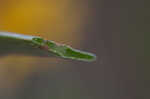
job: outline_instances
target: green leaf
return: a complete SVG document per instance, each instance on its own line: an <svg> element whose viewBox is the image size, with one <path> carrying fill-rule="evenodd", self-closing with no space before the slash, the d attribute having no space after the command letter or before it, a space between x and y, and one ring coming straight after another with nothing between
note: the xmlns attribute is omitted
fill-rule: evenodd
<svg viewBox="0 0 150 99"><path fill-rule="evenodd" d="M96 56L93 54L86 52L81 51L76 49L74 49L69 46L62 44L55 43L54 41L46 40L40 37L34 36L25 35L12 33L4 32L0 32L0 56L3 56L11 54L20 54L33 56L50 57L58 57L68 59L78 60L83 61L92 61L96 60Z"/></svg>

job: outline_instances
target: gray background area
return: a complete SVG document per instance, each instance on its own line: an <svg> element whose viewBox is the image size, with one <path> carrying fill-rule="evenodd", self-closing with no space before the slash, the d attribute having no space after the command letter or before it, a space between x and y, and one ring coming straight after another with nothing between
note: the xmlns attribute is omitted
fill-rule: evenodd
<svg viewBox="0 0 150 99"><path fill-rule="evenodd" d="M14 99L150 99L149 92L150 92L149 81L149 60L148 62L149 56L148 48L144 51L144 46L149 42L148 37L149 39L150 28L149 30L150 22L150 16L149 9L150 11L149 1L139 0L95 0L83 0L83 4L88 5L90 10L93 14L86 17L89 19L83 31L85 36L83 39L84 43L82 45L80 49L86 49L91 52L95 53L98 57L96 62L89 63L73 61L66 61L57 64L58 68L64 69L64 71L60 71L51 69L44 70L35 70L32 75L28 78L26 78L24 84L19 87ZM47 63L45 64L40 62L36 64L48 65ZM147 32L148 35L144 37ZM144 44L144 38L146 42ZM52 63L49 64L53 65Z"/></svg>

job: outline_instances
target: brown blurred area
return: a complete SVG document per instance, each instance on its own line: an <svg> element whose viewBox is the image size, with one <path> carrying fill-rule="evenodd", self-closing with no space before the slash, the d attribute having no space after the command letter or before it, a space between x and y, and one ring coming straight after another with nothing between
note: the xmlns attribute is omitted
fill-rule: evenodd
<svg viewBox="0 0 150 99"><path fill-rule="evenodd" d="M149 22L149 1L121 0L54 0L15 0L0 0L0 30L5 31L34 35L40 35L46 38L57 41L57 42L69 44L77 48L95 53L98 57L97 62L89 63L68 60L56 59L52 59L18 56L14 55L3 58L0 59L0 98L5 99L149 99L149 80L149 60L148 62L149 52L146 53L147 59L144 58L145 52L144 48L145 44L145 33L150 33L149 27L150 23ZM145 60L148 67L145 67Z"/></svg>
<svg viewBox="0 0 150 99"><path fill-rule="evenodd" d="M79 47L82 43L82 37L83 35L81 31L83 31L84 24L86 24L87 9L88 9L86 5L77 1L73 0L19 0L1 0L0 3L0 30L3 31L13 32L17 33L21 33L30 35L34 35L41 36L47 39L53 40L61 43L65 43L71 45L75 47ZM12 55L5 57L1 58L0 63L1 68L0 66L2 72L0 74L2 77L0 78L1 82L0 87L0 95L3 99L6 97L5 96L13 98L12 95L15 97L14 93L16 92L18 85L23 83L25 78L33 75L32 73L33 71L42 69L47 70L47 68L55 68L58 64L62 62L62 60L50 59L44 59L32 57L28 57ZM39 63L41 62L38 62L43 60L45 62ZM43 65L47 63L47 67Z"/></svg>

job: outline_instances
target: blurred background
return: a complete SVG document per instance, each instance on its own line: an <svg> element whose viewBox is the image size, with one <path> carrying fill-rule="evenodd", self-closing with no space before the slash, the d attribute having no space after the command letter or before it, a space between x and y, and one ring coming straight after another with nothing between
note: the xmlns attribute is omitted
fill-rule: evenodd
<svg viewBox="0 0 150 99"><path fill-rule="evenodd" d="M149 19L150 15L149 10L150 10L149 1L140 0L142 1L128 0L58 0L0 0L0 30L3 31L14 32L31 35L39 35L45 38L70 45L73 47L83 50L95 53L98 57L97 61L90 63L68 60L51 58L27 57L15 55L11 55L6 57L0 58L0 98L3 99L150 99L149 93L150 91L149 82L149 60L149 54L147 49L147 55L144 51L144 45L145 33L150 32L149 27L150 23ZM147 37L147 43L148 41L148 36Z"/></svg>

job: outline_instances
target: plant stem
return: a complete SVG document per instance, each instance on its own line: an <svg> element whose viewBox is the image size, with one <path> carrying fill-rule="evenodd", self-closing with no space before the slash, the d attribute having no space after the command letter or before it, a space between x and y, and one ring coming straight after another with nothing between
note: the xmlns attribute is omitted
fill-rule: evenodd
<svg viewBox="0 0 150 99"><path fill-rule="evenodd" d="M48 40L44 40L43 38L35 36L24 35L20 34L5 32L0 32L0 56L3 56L11 54L20 54L32 56L50 57L59 57L68 59L72 59L84 61L94 61L96 58L97 57L93 54L77 50L70 47L66 45L58 44L52 41Z"/></svg>

